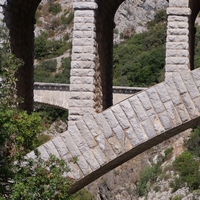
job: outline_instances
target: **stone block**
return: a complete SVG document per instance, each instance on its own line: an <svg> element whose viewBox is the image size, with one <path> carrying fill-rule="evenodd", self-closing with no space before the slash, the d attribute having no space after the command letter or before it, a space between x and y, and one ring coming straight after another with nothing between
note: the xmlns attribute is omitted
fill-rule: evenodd
<svg viewBox="0 0 200 200"><path fill-rule="evenodd" d="M80 154L77 158L77 163L80 168L82 172L85 176L92 172L93 171L90 167L88 163L86 162L85 158L81 155Z"/></svg>
<svg viewBox="0 0 200 200"><path fill-rule="evenodd" d="M174 21L179 22L189 22L189 17L187 16L183 16L169 15L168 18L168 22L176 22Z"/></svg>
<svg viewBox="0 0 200 200"><path fill-rule="evenodd" d="M56 136L58 137L54 137L52 140L52 141L54 145L61 157L65 156L69 151L68 150L64 142L60 136Z"/></svg>
<svg viewBox="0 0 200 200"><path fill-rule="evenodd" d="M105 135L98 135L96 138L96 140L100 148L104 153L109 160L112 160L116 158L117 157L110 145L107 140L104 136Z"/></svg>
<svg viewBox="0 0 200 200"><path fill-rule="evenodd" d="M132 96L134 97L129 98L129 101L138 118L140 121L143 121L147 119L147 116L145 111L142 105L137 96Z"/></svg>
<svg viewBox="0 0 200 200"><path fill-rule="evenodd" d="M157 114L158 113L162 112L166 109L165 108L162 102L161 101L161 100L155 88L156 87L152 87L150 88L146 91L149 98Z"/></svg>
<svg viewBox="0 0 200 200"><path fill-rule="evenodd" d="M157 134L150 120L148 119L142 122L141 123L142 126L145 132L149 139L153 138L153 137L157 136Z"/></svg>
<svg viewBox="0 0 200 200"><path fill-rule="evenodd" d="M94 116L94 117L98 125L105 137L105 138L109 138L109 137L113 136L113 133L110 127L103 114L101 113L98 114Z"/></svg>
<svg viewBox="0 0 200 200"><path fill-rule="evenodd" d="M121 145L117 138L114 136L109 138L108 137L108 142L115 153L116 155L120 155L125 152L124 151L124 150Z"/></svg>
<svg viewBox="0 0 200 200"><path fill-rule="evenodd" d="M73 92L73 91L78 92L93 92L94 90L94 85L88 84L70 84L70 91Z"/></svg>
<svg viewBox="0 0 200 200"><path fill-rule="evenodd" d="M37 149L39 152L42 159L45 160L45 161L49 159L49 155L47 151L43 145L39 146Z"/></svg>
<svg viewBox="0 0 200 200"><path fill-rule="evenodd" d="M90 54L86 53L80 53L82 54L76 53L72 53L71 59L73 60L71 61L90 61L94 62L96 58L96 55L95 55L91 53Z"/></svg>
<svg viewBox="0 0 200 200"><path fill-rule="evenodd" d="M133 147L135 147L139 145L141 143L137 137L137 136L134 132L131 126L130 128L129 128L125 130L127 137L130 141Z"/></svg>
<svg viewBox="0 0 200 200"><path fill-rule="evenodd" d="M191 97L191 98L195 98L199 96L200 94L198 89L194 81L194 78L193 78L191 73L189 72L187 73L183 73L182 71L181 76L182 78Z"/></svg>
<svg viewBox="0 0 200 200"><path fill-rule="evenodd" d="M85 23L87 24L81 23L75 23L74 26L74 31L93 31L91 32L96 31L96 27L94 23ZM73 40L74 42L74 39Z"/></svg>
<svg viewBox="0 0 200 200"><path fill-rule="evenodd" d="M94 137L98 136L98 135L102 134L102 133L98 125L97 124L96 120L94 119L93 115L85 115L83 119L88 128L93 136Z"/></svg>
<svg viewBox="0 0 200 200"><path fill-rule="evenodd" d="M49 141L44 144L43 145L47 151L49 155L51 154L57 157L58 158L60 158L60 156L56 148L51 140Z"/></svg>
<svg viewBox="0 0 200 200"><path fill-rule="evenodd" d="M122 129L126 129L130 127L129 121L128 120L125 114L119 104L116 105L112 107L111 108L115 116L122 128Z"/></svg>
<svg viewBox="0 0 200 200"><path fill-rule="evenodd" d="M189 30L187 29L167 29L167 36L172 35L177 35L188 36L189 34Z"/></svg>
<svg viewBox="0 0 200 200"><path fill-rule="evenodd" d="M138 119L136 118L132 118L130 121L130 123L132 127L133 131L139 142L140 143L144 142L148 140L148 137L144 131L144 130L141 125Z"/></svg>
<svg viewBox="0 0 200 200"><path fill-rule="evenodd" d="M96 146L97 146L97 144L93 136L84 122L85 121L78 121L76 124L78 128L82 135L82 136L85 140L85 141L90 148L92 148Z"/></svg>
<svg viewBox="0 0 200 200"><path fill-rule="evenodd" d="M162 124L165 129L165 130L169 130L173 128L174 127L172 122L167 112L165 110L163 113L159 113L158 115L160 120Z"/></svg>
<svg viewBox="0 0 200 200"><path fill-rule="evenodd" d="M188 50L189 46L190 45L186 42L168 42L166 43L166 47L167 49L178 50ZM189 63L188 60L184 60L182 57L180 58L175 58L170 61L167 60L167 64L185 64L185 62ZM181 60L183 59L183 61Z"/></svg>
<svg viewBox="0 0 200 200"><path fill-rule="evenodd" d="M179 1L175 0L170 0L169 3L169 7L183 7L187 8L189 5L189 1L187 0L177 0Z"/></svg>
<svg viewBox="0 0 200 200"><path fill-rule="evenodd" d="M180 77L180 73L173 73L173 77L172 77L177 89L179 93L179 94L183 94L187 92L186 86L185 85L183 81L181 75Z"/></svg>
<svg viewBox="0 0 200 200"><path fill-rule="evenodd" d="M73 4L73 8L76 10L95 10L99 7L98 6L96 2L83 2L85 3L78 2L74 2Z"/></svg>
<svg viewBox="0 0 200 200"><path fill-rule="evenodd" d="M94 69L74 69L72 68L70 72L71 77L72 76L85 77L85 76L88 77L94 77L95 73Z"/></svg>
<svg viewBox="0 0 200 200"><path fill-rule="evenodd" d="M181 104L177 106L176 105L176 109L182 122L183 123L188 121L191 120L191 119L184 105L182 104Z"/></svg>
<svg viewBox="0 0 200 200"><path fill-rule="evenodd" d="M177 126L181 124L182 123L178 113L172 102L173 101L169 101L165 103L164 103L166 110L167 113L170 118L173 125L173 126Z"/></svg>
<svg viewBox="0 0 200 200"><path fill-rule="evenodd" d="M112 128L116 128L114 127L118 126L119 123L118 122L113 113L111 109L108 109L104 111L103 114L106 120L111 127Z"/></svg>
<svg viewBox="0 0 200 200"><path fill-rule="evenodd" d="M166 64L169 65L188 65L189 63L189 58L187 57L166 57Z"/></svg>
<svg viewBox="0 0 200 200"><path fill-rule="evenodd" d="M189 114L192 119L198 117L199 115L199 113L194 104L189 94L187 93L186 93L182 95L182 100Z"/></svg>
<svg viewBox="0 0 200 200"><path fill-rule="evenodd" d="M117 125L114 129L113 127L113 132L114 132L122 147L125 147L125 140L126 136L124 131L123 130L120 125Z"/></svg>
<svg viewBox="0 0 200 200"><path fill-rule="evenodd" d="M152 105L148 96L146 92L145 91L140 93L137 95L137 96L140 101L142 105L145 109L146 110L148 110L152 108Z"/></svg>
<svg viewBox="0 0 200 200"><path fill-rule="evenodd" d="M194 79L195 83L197 87L200 87L200 68L198 68L192 71L191 72L192 75Z"/></svg>
<svg viewBox="0 0 200 200"><path fill-rule="evenodd" d="M63 140L69 151L73 158L75 156L80 156L81 154L77 145L76 144L68 131L65 132L60 135Z"/></svg>
<svg viewBox="0 0 200 200"><path fill-rule="evenodd" d="M77 70L77 71L73 73L76 73L79 77L82 73L85 77L85 74L87 74L91 76L93 76L95 73L94 69L95 67L95 62L93 61L71 61L71 72L73 68L73 70ZM86 71L87 70L89 71Z"/></svg>
<svg viewBox="0 0 200 200"><path fill-rule="evenodd" d="M95 17L95 10L75 10L74 14L74 18L79 17Z"/></svg>
<svg viewBox="0 0 200 200"><path fill-rule="evenodd" d="M86 142L85 141L82 135L76 125L76 123L74 126L70 126L68 129L69 134L70 134L73 140L76 144L78 148L79 148L84 145L85 145Z"/></svg>
<svg viewBox="0 0 200 200"><path fill-rule="evenodd" d="M167 14L170 15L187 16L191 15L191 9L190 8L186 8L174 7L168 7L167 10Z"/></svg>
<svg viewBox="0 0 200 200"><path fill-rule="evenodd" d="M163 133L165 130L158 116L155 112L154 109L151 109L147 111L147 114L153 126L156 133L159 134Z"/></svg>
<svg viewBox="0 0 200 200"><path fill-rule="evenodd" d="M96 23L95 17L89 17L85 16L87 17L75 17L74 19L74 23Z"/></svg>
<svg viewBox="0 0 200 200"><path fill-rule="evenodd" d="M189 51L187 50L178 50L168 49L166 52L166 57L189 57ZM170 36L168 37L178 38L181 36ZM187 36L182 36L180 37L184 37L189 38ZM180 42L184 42L182 41L177 41ZM174 41L169 41L172 42Z"/></svg>
<svg viewBox="0 0 200 200"><path fill-rule="evenodd" d="M100 148L99 146L94 147L96 148L91 149L92 152L95 157L100 165L101 166L105 165L108 161L108 159Z"/></svg>
<svg viewBox="0 0 200 200"><path fill-rule="evenodd" d="M162 81L162 83L155 85L155 88L161 100L162 103L163 101L163 103L170 100L171 99L167 90L164 83Z"/></svg>
<svg viewBox="0 0 200 200"><path fill-rule="evenodd" d="M172 29L188 29L189 27L189 23L187 22L181 22L173 21L169 21L167 25L167 28Z"/></svg>
<svg viewBox="0 0 200 200"><path fill-rule="evenodd" d="M72 99L74 100L69 102L69 107L81 107L79 108L84 107L93 107L94 103L94 101L92 100L81 100L83 101Z"/></svg>
<svg viewBox="0 0 200 200"><path fill-rule="evenodd" d="M174 81L173 81L172 77L168 77L170 78L165 79L164 85L165 85L169 95L172 101L175 105L178 105L182 103L182 101L178 92L175 85Z"/></svg>
<svg viewBox="0 0 200 200"><path fill-rule="evenodd" d="M128 118L129 119L134 118L132 117L136 117L136 116L135 112L134 112L132 107L128 99L127 100L120 102L120 105L122 109Z"/></svg>
<svg viewBox="0 0 200 200"><path fill-rule="evenodd" d="M84 145L79 148L83 156L87 162L90 166L93 171L98 169L99 167L100 169L100 164L98 163L91 150L85 143Z"/></svg>
<svg viewBox="0 0 200 200"><path fill-rule="evenodd" d="M71 76L70 79L70 83L73 84L94 84L95 81L93 77L85 77Z"/></svg>

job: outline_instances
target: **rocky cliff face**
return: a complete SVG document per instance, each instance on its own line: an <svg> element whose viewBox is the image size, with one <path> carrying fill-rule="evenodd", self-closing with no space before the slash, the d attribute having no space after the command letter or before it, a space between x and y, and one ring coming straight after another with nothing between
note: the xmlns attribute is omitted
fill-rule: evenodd
<svg viewBox="0 0 200 200"><path fill-rule="evenodd" d="M158 10L165 9L168 7L168 2L165 0L126 0L119 8L115 16L115 21L116 25L114 37L116 43L123 41L123 39L129 37L135 33L143 32L146 28L146 23L150 21L154 18L155 14Z"/></svg>

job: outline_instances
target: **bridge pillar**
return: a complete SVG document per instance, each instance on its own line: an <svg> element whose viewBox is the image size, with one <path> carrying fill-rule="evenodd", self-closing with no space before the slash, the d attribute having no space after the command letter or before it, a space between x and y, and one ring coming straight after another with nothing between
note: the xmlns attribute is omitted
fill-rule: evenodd
<svg viewBox="0 0 200 200"><path fill-rule="evenodd" d="M95 101L95 95L101 97L101 89L97 90L96 83L97 85L97 67L98 57L96 51L96 35L95 31L96 27L95 22L95 13L98 6L97 5L94 0L89 0L86 2L79 0L74 0L73 7L74 5L74 26L73 30L72 53L72 57L70 77L70 89L69 112L69 126L86 114L94 114L98 106L101 107L101 105L97 103L98 100Z"/></svg>
<svg viewBox="0 0 200 200"><path fill-rule="evenodd" d="M168 20L167 31L166 52L166 57L165 76L166 78L170 76L173 72L182 71L187 71L191 69L190 60L189 32L189 23L191 12L190 8L189 7L189 0L169 0L169 7L167 8Z"/></svg>

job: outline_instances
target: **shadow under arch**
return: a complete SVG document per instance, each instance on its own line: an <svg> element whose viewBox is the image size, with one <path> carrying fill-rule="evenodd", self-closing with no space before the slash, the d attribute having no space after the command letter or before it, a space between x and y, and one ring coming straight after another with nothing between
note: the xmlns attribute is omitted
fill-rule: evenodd
<svg viewBox="0 0 200 200"><path fill-rule="evenodd" d="M113 97L112 96L112 84L113 86L112 79L113 75L112 71L113 59L113 31L115 27L114 18L116 12L118 8L124 1L125 0L103 0L97 2L98 6L98 10L96 12L96 37L97 43L98 59L100 59L96 62L99 62L100 66L97 65L97 71L99 71L100 77L96 77L98 81L96 81L101 83L102 84L96 87L101 87L102 91L102 106L103 110L111 106Z"/></svg>
<svg viewBox="0 0 200 200"><path fill-rule="evenodd" d="M195 25L195 21L200 10L200 1L196 0L190 0L189 3L189 7L191 10L191 14L189 20L189 41L190 57L190 69L193 70L194 68L194 55L195 49L194 51L195 47L195 36L196 30Z"/></svg>

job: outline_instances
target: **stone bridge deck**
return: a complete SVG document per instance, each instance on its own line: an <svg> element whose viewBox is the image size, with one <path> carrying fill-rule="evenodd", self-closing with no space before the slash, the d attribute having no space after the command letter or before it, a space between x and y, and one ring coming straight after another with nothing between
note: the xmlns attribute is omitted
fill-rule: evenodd
<svg viewBox="0 0 200 200"><path fill-rule="evenodd" d="M70 97L70 86L69 84L65 84L47 83L35 82L34 85L34 102L41 103L54 106L66 110L68 110L69 106L68 105ZM142 90L143 90L147 88L135 87L130 87L114 86L113 89L113 103L114 105L119 102Z"/></svg>
<svg viewBox="0 0 200 200"><path fill-rule="evenodd" d="M189 128L196 126L200 121L200 69L195 70L181 73L174 73L163 82L134 95L127 99L111 107L99 114L86 116L81 120L77 122L67 131L56 137L38 148L43 158L48 160L49 154L53 154L67 161L76 156L78 160L77 164L69 163L72 171L68 175L77 180L73 186L71 192L75 192L109 171L125 162L149 148ZM32 151L28 156L34 156Z"/></svg>

